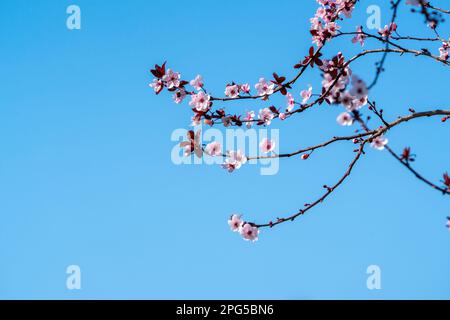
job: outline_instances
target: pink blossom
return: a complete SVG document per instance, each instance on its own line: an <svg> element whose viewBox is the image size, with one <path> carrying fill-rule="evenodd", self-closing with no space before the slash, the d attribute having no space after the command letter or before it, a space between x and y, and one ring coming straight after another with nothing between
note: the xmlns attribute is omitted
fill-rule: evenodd
<svg viewBox="0 0 450 320"><path fill-rule="evenodd" d="M239 86L237 85L227 85L225 90L225 94L227 97L234 98L238 97L239 93Z"/></svg>
<svg viewBox="0 0 450 320"><path fill-rule="evenodd" d="M351 14L354 8L355 3L353 3L349 1L337 1L337 3L340 3L341 7L340 6L341 11L347 18L351 18Z"/></svg>
<svg viewBox="0 0 450 320"><path fill-rule="evenodd" d="M271 121L274 117L273 113L271 112L269 108L262 108L264 109L260 109L258 117L258 119L266 125L270 125L271 123Z"/></svg>
<svg viewBox="0 0 450 320"><path fill-rule="evenodd" d="M208 155L213 156L220 156L222 153L221 148L222 150L222 148L221 144L217 141L215 141L210 143L205 147L205 151Z"/></svg>
<svg viewBox="0 0 450 320"><path fill-rule="evenodd" d="M353 111L358 109L358 105L356 104L356 100L357 100L349 91L345 91L345 92L341 94L340 99L341 104L349 111Z"/></svg>
<svg viewBox="0 0 450 320"><path fill-rule="evenodd" d="M446 225L449 231L450 231L450 217L447 217L447 224Z"/></svg>
<svg viewBox="0 0 450 320"><path fill-rule="evenodd" d="M252 126L254 117L255 117L255 112L253 111L247 111L246 115L244 119L244 120L246 123L246 127L249 128Z"/></svg>
<svg viewBox="0 0 450 320"><path fill-rule="evenodd" d="M291 109L293 109L295 105L295 102L294 98L292 94L288 92L286 95L287 101L287 106L286 111L289 112L293 110Z"/></svg>
<svg viewBox="0 0 450 320"><path fill-rule="evenodd" d="M303 104L305 104L310 98L312 94L312 88L310 85L309 88L306 90L301 91L301 97L303 98L302 103Z"/></svg>
<svg viewBox="0 0 450 320"><path fill-rule="evenodd" d="M340 27L334 22L343 19L339 16L342 14L349 18L350 18L356 1L344 0L316 0L321 6L316 11L314 17L310 19L311 25L310 32L313 37L313 43L315 43L319 46L323 45L325 41L328 41L337 34L337 31Z"/></svg>
<svg viewBox="0 0 450 320"><path fill-rule="evenodd" d="M397 27L396 23L394 22L390 23L389 26L387 24L382 30L381 28L378 32L382 37L386 39L390 37L393 32L396 31Z"/></svg>
<svg viewBox="0 0 450 320"><path fill-rule="evenodd" d="M197 90L201 90L204 84L203 85L202 77L201 75L197 75L194 79L190 81L190 85L196 89Z"/></svg>
<svg viewBox="0 0 450 320"><path fill-rule="evenodd" d="M316 44L318 46L322 46L323 44L326 40L326 35L323 26L322 22L316 17L310 19L311 25L310 31L313 36L313 40L312 42Z"/></svg>
<svg viewBox="0 0 450 320"><path fill-rule="evenodd" d="M352 40L352 43L355 43L359 42L361 46L364 46L364 42L367 37L367 36L362 33L362 26L358 26L356 29L357 34L355 36Z"/></svg>
<svg viewBox="0 0 450 320"><path fill-rule="evenodd" d="M347 112L343 112L336 119L339 124L345 126L351 126L353 123L353 117Z"/></svg>
<svg viewBox="0 0 450 320"><path fill-rule="evenodd" d="M241 91L247 94L250 93L250 85L247 83L243 84L240 87L240 91Z"/></svg>
<svg viewBox="0 0 450 320"><path fill-rule="evenodd" d="M444 41L442 47L439 48L440 55L440 59L447 60L448 60L449 56L449 44L445 42Z"/></svg>
<svg viewBox="0 0 450 320"><path fill-rule="evenodd" d="M260 78L258 83L255 86L256 89L259 95L263 96L266 95L271 95L274 91L274 86L276 86L272 83L268 84L264 78Z"/></svg>
<svg viewBox="0 0 450 320"><path fill-rule="evenodd" d="M339 96L342 89L343 90L344 90L346 86L345 80L342 76L336 83L335 81L331 75L328 72L323 75L322 86L324 90L330 90L330 93L331 97ZM333 103L335 99L332 99Z"/></svg>
<svg viewBox="0 0 450 320"><path fill-rule="evenodd" d="M241 151L242 150L237 150L236 152L232 151L229 152L229 158L233 161L237 162L240 164L238 168L240 168L241 165L246 163L247 162L247 158L246 157Z"/></svg>
<svg viewBox="0 0 450 320"><path fill-rule="evenodd" d="M180 84L180 73L176 72L174 72L170 69L168 69L166 73L162 78L162 79L165 83L166 87L170 89L174 87L178 87Z"/></svg>
<svg viewBox="0 0 450 320"><path fill-rule="evenodd" d="M389 139L385 138L382 134L374 139L373 140L371 144L372 147L378 150L384 150L385 146L388 142L388 140Z"/></svg>
<svg viewBox="0 0 450 320"><path fill-rule="evenodd" d="M335 79L330 73L338 70L333 61L327 61L325 60L323 65L321 69L326 72L323 76L322 85L324 90L328 90L331 86L330 92L331 100L329 96L329 98L333 104L337 100L341 93L346 87L349 82L350 77L352 73L350 68L346 67L341 76L337 81L337 83ZM337 56L341 55L340 51Z"/></svg>
<svg viewBox="0 0 450 320"><path fill-rule="evenodd" d="M195 132L191 130L187 132L187 140L185 141L180 142L180 148L181 146L184 150L184 155L186 156L190 156L193 152L198 158L202 158L203 152L201 145L201 130L197 130L199 131Z"/></svg>
<svg viewBox="0 0 450 320"><path fill-rule="evenodd" d="M268 153L274 150L275 148L275 141L264 138L260 143L260 148L263 153Z"/></svg>
<svg viewBox="0 0 450 320"><path fill-rule="evenodd" d="M285 120L287 116L286 115L285 113L280 113L279 115L279 119L283 121L284 120Z"/></svg>
<svg viewBox="0 0 450 320"><path fill-rule="evenodd" d="M173 98L174 102L178 104L182 102L186 95L186 91L181 89L174 93Z"/></svg>
<svg viewBox="0 0 450 320"><path fill-rule="evenodd" d="M334 22L326 22L325 25L315 17L315 18L310 19L311 23L311 32L313 35L313 43L318 44L316 45L321 46L327 41L337 34L337 31L341 28Z"/></svg>
<svg viewBox="0 0 450 320"><path fill-rule="evenodd" d="M356 98L353 100L353 104L354 110L358 110L359 109L365 105L366 105L368 101L368 97L366 96L364 96L360 98Z"/></svg>
<svg viewBox="0 0 450 320"><path fill-rule="evenodd" d="M150 87L152 87L155 93L158 94L161 92L164 86L163 82L159 79L154 79L152 83L149 84Z"/></svg>
<svg viewBox="0 0 450 320"><path fill-rule="evenodd" d="M326 21L325 25L320 21L318 17L313 17L315 18L310 19L311 25L311 29L310 31L313 36L313 42L319 46L323 46L324 42L329 40L338 33L336 32L341 28L334 22L326 22L332 18L325 17L324 21Z"/></svg>
<svg viewBox="0 0 450 320"><path fill-rule="evenodd" d="M350 94L354 96L355 98L359 99L367 97L368 93L368 89L366 83L360 78L355 75L353 75L352 78L352 89L350 90Z"/></svg>
<svg viewBox="0 0 450 320"><path fill-rule="evenodd" d="M259 229L257 227L253 226L248 223L245 223L240 229L240 233L243 237L246 240L254 242L258 240Z"/></svg>
<svg viewBox="0 0 450 320"><path fill-rule="evenodd" d="M238 232L242 226L243 222L241 219L241 215L233 214L228 221L228 224L233 232Z"/></svg>
<svg viewBox="0 0 450 320"><path fill-rule="evenodd" d="M327 10L323 7L319 7L316 11L315 16L316 18L320 18L326 21L328 20L327 14Z"/></svg>
<svg viewBox="0 0 450 320"><path fill-rule="evenodd" d="M201 91L196 94L192 94L191 96L191 100L189 103L189 105L194 107L197 111L207 111L210 105L210 96L205 93Z"/></svg>
<svg viewBox="0 0 450 320"><path fill-rule="evenodd" d="M225 161L222 165L223 168L228 170L228 172L232 172L237 169L238 169L244 164L248 161L247 160L246 156L242 154L241 150L237 150L236 152L234 151L230 151L228 152L228 156Z"/></svg>
<svg viewBox="0 0 450 320"><path fill-rule="evenodd" d="M325 25L325 31L332 35L333 36L337 34L337 31L341 28L334 22L330 22Z"/></svg>

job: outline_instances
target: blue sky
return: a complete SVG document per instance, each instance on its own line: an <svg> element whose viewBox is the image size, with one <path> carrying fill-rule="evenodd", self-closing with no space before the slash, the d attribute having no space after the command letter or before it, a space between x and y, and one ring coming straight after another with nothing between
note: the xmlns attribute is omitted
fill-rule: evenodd
<svg viewBox="0 0 450 320"><path fill-rule="evenodd" d="M357 165L350 179L325 202L297 221L261 232L260 241L250 244L228 230L226 219L235 211L252 220L263 221L294 211L323 192L322 185L339 179L352 156L353 144L341 143L314 154L310 162L294 158L281 161L278 175L260 176L258 166L247 165L231 175L217 166L174 166L169 155L175 143L169 139L174 129L188 127L191 112L186 104L176 106L167 93L156 97L148 86L150 67L165 60L188 80L200 72L211 91L221 94L227 81L255 83L261 76L269 77L273 71L292 76L292 66L305 55L310 45L309 21L317 6L315 1L227 1L168 2L164 1L31 1L9 0L0 2L0 253L0 298L48 298L71 299L113 298L138 299L157 298L194 299L198 298L375 299L450 298L450 234L445 227L450 201L417 180L387 153L370 150ZM420 111L445 106L448 69L424 58L389 56L385 71L370 95L384 110L388 120L406 113L410 106ZM416 168L436 182L449 167L448 127L435 118L408 123L389 132L390 146L399 151L408 144L417 155ZM352 129L337 126L335 119L342 107L321 106L283 123L274 122L273 128L280 129L280 151L289 151L339 135L352 133ZM414 15L402 4L399 15L399 33L432 36L419 15ZM386 1L361 1L352 19L341 24L345 30L353 31L356 24L365 24L367 5L380 4L383 26L390 17ZM328 58L340 50L349 57L361 49L342 37L323 51ZM71 4L79 5L82 13L82 30L66 29L66 7ZM66 267L79 264L82 275L82 290L66 289ZM372 80L376 56L354 63L352 70L366 81ZM366 267L377 264L382 269L381 290L366 289ZM297 95L309 84L319 86L317 71L309 71L293 90ZM263 104L257 101L248 106L242 103L227 105L228 110L259 109ZM443 25L439 32L448 38L450 26ZM274 98L273 103L284 104L284 99Z"/></svg>

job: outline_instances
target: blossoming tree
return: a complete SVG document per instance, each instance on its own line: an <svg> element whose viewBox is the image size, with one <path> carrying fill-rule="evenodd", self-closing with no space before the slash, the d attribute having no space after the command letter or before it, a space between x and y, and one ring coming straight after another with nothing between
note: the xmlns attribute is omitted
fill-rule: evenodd
<svg viewBox="0 0 450 320"><path fill-rule="evenodd" d="M193 126L203 123L211 126L218 125L250 128L254 125L259 126L268 126L275 120L285 121L290 118L313 109L314 106L325 104L342 105L344 110L336 119L338 124L344 126L358 126L356 133L346 136L336 136L326 141L288 153L274 154L275 141L264 139L260 144L262 155L251 157L238 150L223 151L219 142L213 142L207 145L201 145L199 136L200 132L188 131L188 140L180 144L186 156L194 154L201 158L204 154L224 158L223 168L230 173L238 169L250 159L299 157L306 161L312 152L340 141L349 141L355 145L354 156L341 178L332 185L324 185L324 192L321 197L307 204L301 209L288 216L261 223L244 220L241 215L233 214L228 221L231 230L240 233L244 239L254 241L258 239L258 234L262 228L272 228L280 224L294 220L322 202L344 182L364 153L367 144L378 150L385 150L416 177L428 186L445 195L450 195L450 177L448 173L443 173L441 182L433 182L412 167L415 156L407 146L399 153L389 147L387 133L394 127L419 118L439 116L443 124L450 118L450 110L437 109L417 112L409 107L409 113L391 121L385 119L383 112L369 92L376 84L384 69L387 54L410 55L433 60L441 65L449 66L450 39L442 37L438 30L444 18L450 11L436 7L426 0L407 0L405 4L410 6L411 11L422 15L430 31L431 37L423 38L412 35L402 36L396 23L396 19L402 0L390 0L392 14L390 23L374 33L366 32L362 26L357 26L355 31L342 32L338 22L350 17L355 6L359 0L317 0L318 8L314 16L310 19L311 25L312 45L303 60L293 66L293 76L289 79L274 72L270 81L262 78L253 86L247 83L232 83L226 84L223 97L216 96L207 90L200 75L189 81L182 79L180 74L166 67L166 63L154 67L151 72L155 78L150 85L157 95L164 90L172 92L174 102L180 105L187 96L193 113L191 121ZM379 49L362 50L353 57L347 58L340 51L328 59L322 57L322 49L335 38L347 36L353 44L363 48L366 41L373 41L380 44ZM370 84L351 72L351 64L355 61L372 54L381 54L381 59L376 65L374 78ZM268 105L257 112L249 111L244 114L228 114L223 107L216 106L234 100L250 100L259 99L265 101ZM311 68L320 72L323 78L321 88L315 92L311 86L301 92L297 99L293 89L294 84ZM286 105L280 108L270 104L270 97L276 94L286 96ZM378 126L369 127L368 121L370 116L363 117L363 107L379 121ZM437 52L424 48L427 43L443 43ZM404 45L404 43L421 43L421 49L413 49ZM450 228L450 217L446 225Z"/></svg>

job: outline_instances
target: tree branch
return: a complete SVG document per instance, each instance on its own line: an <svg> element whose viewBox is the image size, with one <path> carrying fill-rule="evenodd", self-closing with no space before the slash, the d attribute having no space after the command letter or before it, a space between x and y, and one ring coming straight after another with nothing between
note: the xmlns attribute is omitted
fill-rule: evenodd
<svg viewBox="0 0 450 320"><path fill-rule="evenodd" d="M293 221L299 216L304 214L311 209L320 203L321 203L335 190L345 181L347 177L349 177L355 165L360 158L364 151L364 146L368 140L364 140L360 145L359 149L356 151L356 155L351 162L343 176L335 183L332 187L324 186L327 190L323 195L312 203L311 204L307 204L305 209L301 209L296 213L284 218L279 218L274 222L270 221L269 223L262 224L258 224L251 222L247 222L252 225L259 228L271 227L271 228L282 223L289 221Z"/></svg>

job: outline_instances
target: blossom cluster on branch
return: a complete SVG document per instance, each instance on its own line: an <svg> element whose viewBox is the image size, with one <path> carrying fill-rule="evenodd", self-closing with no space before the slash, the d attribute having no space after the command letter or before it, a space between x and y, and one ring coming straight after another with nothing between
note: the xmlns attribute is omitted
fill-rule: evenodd
<svg viewBox="0 0 450 320"><path fill-rule="evenodd" d="M384 117L383 109L379 109L374 98L368 92L376 84L381 73L388 54L410 55L430 59L444 66L450 66L449 57L450 40L439 36L438 26L442 19L436 17L450 12L433 6L426 0L407 0L406 5L420 8L434 37L424 38L413 36L401 36L399 27L395 20L402 0L390 0L392 12L391 22L374 33L365 32L360 25L356 26L356 31L342 32L338 21L350 18L358 0L316 0L319 6L311 20L310 30L312 45L309 49L306 56L293 66L294 75L289 79L275 71L269 79L261 76L255 84L230 82L224 86L224 97L216 96L207 90L202 76L198 75L190 79L183 79L180 73L166 67L166 63L156 65L151 71L154 79L150 86L159 95L164 89L171 93L174 103L181 104L186 98L192 111L191 125L195 126L203 123L210 126L218 125L250 128L254 125L259 126L269 126L275 120L284 121L324 103L330 105L340 105L344 108L336 120L339 125L346 126L359 125L356 133L348 136L336 137L316 145L289 153L274 154L276 141L265 139L259 144L262 155L253 157L246 155L240 150L222 150L221 144L215 141L202 146L199 137L200 131L189 130L187 140L180 143L186 156L193 154L201 158L203 154L225 158L222 167L229 172L239 169L250 159L269 158L284 158L298 155L304 160L308 160L312 152L339 141L350 141L358 147L354 149L355 156L342 177L332 186L324 185L325 192L319 199L305 204L303 208L288 217L278 218L267 223L257 223L242 220L242 215L233 214L228 222L230 229L239 233L245 240L256 241L261 228L274 226L295 219L323 201L346 180L359 160L365 153L364 149L366 144L378 150L386 150L420 180L445 195L450 195L450 176L445 172L440 183L434 183L419 174L410 164L417 158L411 151L411 147L405 147L401 154L394 152L388 145L387 132L402 123L423 117L442 116L442 123L450 118L450 110L440 109L418 112L410 108L409 113L389 123ZM353 57L347 58L340 51L328 59L323 57L322 49L336 37L351 36L349 42L362 47L370 40L380 44L381 48L363 50ZM371 54L383 54L376 66L374 80L368 84L359 76L352 72L351 63ZM257 99L268 104L259 110L247 111L243 114L228 113L221 105L229 101L244 100ZM310 69L318 70L322 76L321 88L314 93L312 85L300 90L296 95L292 86ZM440 41L442 45L437 53L425 48L415 49L404 46L403 41L413 41L423 43L430 43ZM286 104L278 107L270 103L270 97L276 93L286 97ZM363 117L363 109L381 122L375 129L370 129L368 123L371 116Z"/></svg>

